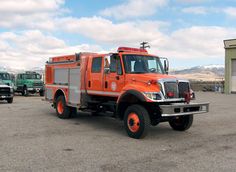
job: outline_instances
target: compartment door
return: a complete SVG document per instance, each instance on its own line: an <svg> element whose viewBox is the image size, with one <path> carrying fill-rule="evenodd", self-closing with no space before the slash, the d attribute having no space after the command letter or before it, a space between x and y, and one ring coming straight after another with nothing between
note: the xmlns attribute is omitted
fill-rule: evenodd
<svg viewBox="0 0 236 172"><path fill-rule="evenodd" d="M81 81L80 68L71 68L73 69L69 69L69 102L70 104L78 106L80 104L81 90Z"/></svg>
<svg viewBox="0 0 236 172"><path fill-rule="evenodd" d="M236 93L236 59L232 60L232 75L231 79L232 83L231 84L231 89L232 87L231 92L232 92Z"/></svg>

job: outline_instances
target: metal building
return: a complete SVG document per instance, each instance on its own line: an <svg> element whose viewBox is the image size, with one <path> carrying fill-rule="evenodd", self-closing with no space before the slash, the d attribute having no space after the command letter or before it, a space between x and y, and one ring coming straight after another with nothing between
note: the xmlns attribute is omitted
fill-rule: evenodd
<svg viewBox="0 0 236 172"><path fill-rule="evenodd" d="M226 40L224 41L225 51L225 93L229 93L228 94L232 93L236 93L236 39L229 39L231 40Z"/></svg>

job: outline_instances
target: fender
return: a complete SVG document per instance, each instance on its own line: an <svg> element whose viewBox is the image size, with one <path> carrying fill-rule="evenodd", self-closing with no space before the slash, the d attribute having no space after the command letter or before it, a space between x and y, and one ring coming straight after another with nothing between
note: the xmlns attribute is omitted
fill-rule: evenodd
<svg viewBox="0 0 236 172"><path fill-rule="evenodd" d="M146 100L143 94L140 92L136 90L126 90L128 91L124 91L120 96L117 101L116 112L116 116L117 116L121 119L123 119L124 114L125 110L129 105L129 104L136 103L132 101L134 101L134 100L138 102L146 102ZM132 97L135 99L128 99Z"/></svg>
<svg viewBox="0 0 236 172"><path fill-rule="evenodd" d="M117 101L117 105L118 104L121 102L122 102L123 99L127 96L132 95L136 97L142 102L146 102L146 100L143 94L136 90L132 89L133 90L128 90L123 92L119 97Z"/></svg>

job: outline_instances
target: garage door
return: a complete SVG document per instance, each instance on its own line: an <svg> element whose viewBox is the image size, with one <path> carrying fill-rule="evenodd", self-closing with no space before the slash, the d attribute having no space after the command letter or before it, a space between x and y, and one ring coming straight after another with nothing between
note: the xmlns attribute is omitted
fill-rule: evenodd
<svg viewBox="0 0 236 172"><path fill-rule="evenodd" d="M231 91L236 93L236 60L232 60L232 88L231 86L232 90Z"/></svg>

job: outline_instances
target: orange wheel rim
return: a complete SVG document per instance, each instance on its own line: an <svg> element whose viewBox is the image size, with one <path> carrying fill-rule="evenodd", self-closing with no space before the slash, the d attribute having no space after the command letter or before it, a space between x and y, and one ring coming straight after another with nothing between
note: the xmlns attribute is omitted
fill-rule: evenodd
<svg viewBox="0 0 236 172"><path fill-rule="evenodd" d="M64 107L62 101L59 101L57 105L57 109L60 115L61 114L62 114L64 110Z"/></svg>
<svg viewBox="0 0 236 172"><path fill-rule="evenodd" d="M138 115L135 113L130 113L128 116L128 122L127 120L128 128L133 132L137 132L139 130L140 126L140 121Z"/></svg>

